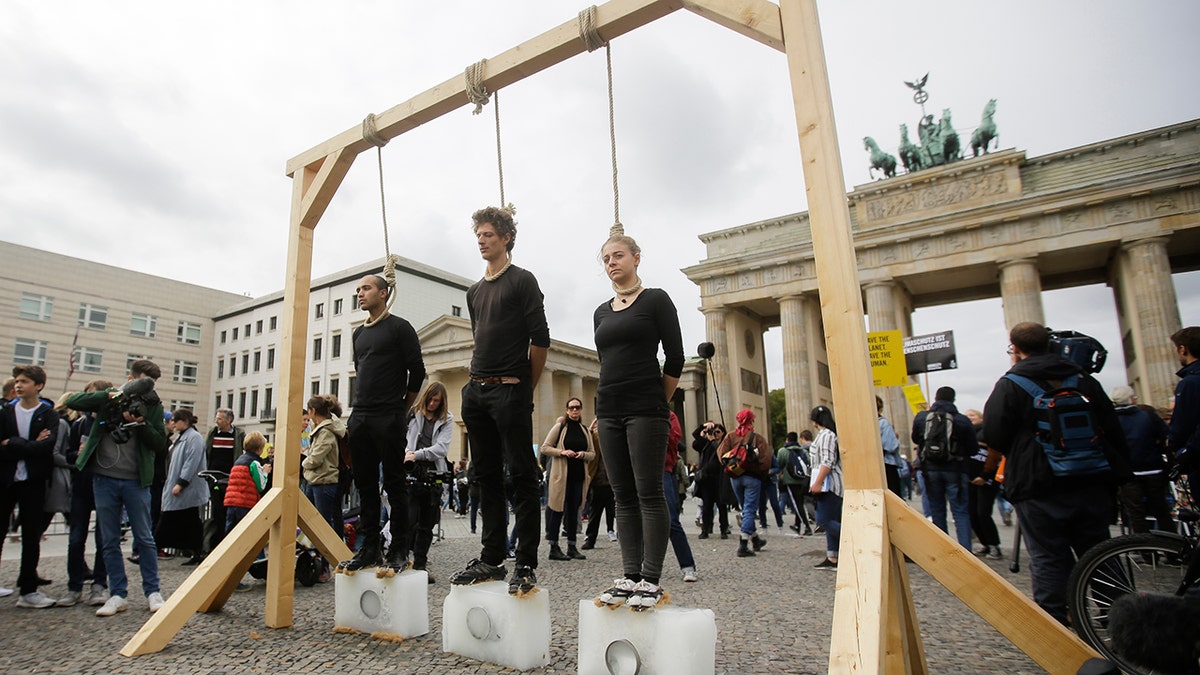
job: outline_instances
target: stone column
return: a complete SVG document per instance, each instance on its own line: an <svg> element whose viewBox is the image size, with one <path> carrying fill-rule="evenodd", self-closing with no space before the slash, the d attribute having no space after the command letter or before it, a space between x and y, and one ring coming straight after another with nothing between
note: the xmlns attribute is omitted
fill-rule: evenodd
<svg viewBox="0 0 1200 675"><path fill-rule="evenodd" d="M702 308L705 318L707 340L714 345L715 353L710 362L707 394L709 417L715 420L719 418L721 412L725 412L725 423L728 427L735 411L731 412L728 407L733 405L731 381L729 371L729 359L726 323L728 312L721 308Z"/></svg>
<svg viewBox="0 0 1200 675"><path fill-rule="evenodd" d="M1000 285L1006 332L1018 323L1030 321L1045 325L1044 312L1040 295L1041 291L1040 280L1036 258L1022 258L1000 263Z"/></svg>
<svg viewBox="0 0 1200 675"><path fill-rule="evenodd" d="M428 371L427 376L428 382L442 382L442 373L439 371Z"/></svg>
<svg viewBox="0 0 1200 675"><path fill-rule="evenodd" d="M816 326L810 326L806 320L815 301L812 295L783 296L778 301L780 307L785 395L788 430L797 432L808 426L808 416L815 404L813 395L816 385L812 364L813 354L810 346Z"/></svg>
<svg viewBox="0 0 1200 675"><path fill-rule="evenodd" d="M1118 299L1118 307L1123 309L1124 319L1130 330L1130 337L1122 336L1132 347L1132 354L1126 354L1128 379L1136 384L1141 401L1156 407L1165 407L1173 396L1178 362L1170 335L1181 328L1181 318L1167 251L1167 238L1155 237L1122 243L1122 264L1118 265L1119 285L1124 297Z"/></svg>
<svg viewBox="0 0 1200 675"><path fill-rule="evenodd" d="M555 372L547 366L543 371L537 388L535 413L533 417L533 442L540 445L546 434L556 418L563 413L563 404L565 400L561 401L557 400L554 390L554 378Z"/></svg>
<svg viewBox="0 0 1200 675"><path fill-rule="evenodd" d="M577 397L583 400L584 393L583 376L576 374L572 374L570 377L570 389L567 395Z"/></svg>
<svg viewBox="0 0 1200 675"><path fill-rule="evenodd" d="M904 291L895 281L890 279L866 284L864 288L869 329L872 332L894 330L900 330L904 337L909 337L908 321L901 321L901 307L906 307L905 303L899 302L898 294ZM909 434L900 432L911 424L911 410L900 386L876 388L876 393L884 402L883 415L892 423L901 439L902 452L907 454L909 449Z"/></svg>

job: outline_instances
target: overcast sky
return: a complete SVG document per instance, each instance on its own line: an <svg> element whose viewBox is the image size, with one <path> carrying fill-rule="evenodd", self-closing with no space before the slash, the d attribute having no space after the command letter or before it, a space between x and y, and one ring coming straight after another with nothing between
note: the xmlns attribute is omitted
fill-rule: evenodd
<svg viewBox="0 0 1200 675"><path fill-rule="evenodd" d="M469 64L497 54L570 19L582 8L556 0L401 2L54 2L15 0L0 7L0 239L255 297L284 286L291 181L283 173L287 159L462 72ZM904 83L929 72L930 113L950 107L960 134L968 137L989 97L998 99L999 146L1037 155L1200 117L1200 95L1192 71L1200 59L1200 4L1193 1L905 2L819 2L847 188L869 182L861 137L871 135L894 152L897 124L915 125L920 113ZM705 257L696 235L806 209L799 152L784 55L681 10L613 42L622 222L643 247L642 280L669 291L679 308L688 350L705 339L698 290L679 270ZM517 205L519 229L515 260L541 279L553 337L591 347L591 312L612 293L595 257L613 219L604 56L601 52L578 56L500 92L506 198ZM474 117L467 106L394 140L383 151L392 251L473 279L483 270L468 224L472 210L499 201L493 112ZM961 370L929 378L931 386L955 385L962 408L979 407L1006 365L1003 320L998 299L916 312L915 333L955 330ZM316 232L314 277L384 255L375 152L361 154ZM1111 291L1098 287L1046 294L1047 323L1092 333L1115 352L1103 375L1106 386L1123 383L1123 370ZM1199 278L1176 276L1185 325L1200 323ZM777 329L768 336L769 385L781 388Z"/></svg>

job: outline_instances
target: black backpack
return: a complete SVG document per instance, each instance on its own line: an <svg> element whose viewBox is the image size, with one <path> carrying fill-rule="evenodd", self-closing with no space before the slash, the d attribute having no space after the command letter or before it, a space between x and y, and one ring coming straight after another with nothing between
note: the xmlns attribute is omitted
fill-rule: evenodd
<svg viewBox="0 0 1200 675"><path fill-rule="evenodd" d="M926 414L924 432L924 445L922 455L924 461L935 464L946 464L959 459L962 455L958 452L954 438L954 415L947 411L930 411Z"/></svg>
<svg viewBox="0 0 1200 675"><path fill-rule="evenodd" d="M1031 396L1036 425L1035 436L1042 447L1055 476L1079 476L1101 473L1111 470L1104 452L1091 401L1077 389L1080 379L1078 373L1066 378L1058 388L1047 391L1030 379L1019 375L1005 374L1006 378L1016 383Z"/></svg>
<svg viewBox="0 0 1200 675"><path fill-rule="evenodd" d="M808 481L810 474L809 464L807 450L799 446L790 446L788 450L787 460L785 469L791 478L800 481Z"/></svg>

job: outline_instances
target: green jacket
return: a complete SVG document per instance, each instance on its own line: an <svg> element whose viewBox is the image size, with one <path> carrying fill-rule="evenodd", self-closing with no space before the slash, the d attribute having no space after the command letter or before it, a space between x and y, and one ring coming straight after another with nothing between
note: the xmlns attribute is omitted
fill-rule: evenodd
<svg viewBox="0 0 1200 675"><path fill-rule="evenodd" d="M138 442L138 450L137 461L140 484L144 487L150 487L154 481L155 455L165 453L167 448L167 436L165 427L163 406L159 403L146 412L144 425L136 428L136 438ZM75 394L67 400L66 407L87 412L100 412L110 401L110 393L118 389L110 389L105 391ZM88 464L100 443L102 430L94 423L85 444L78 454L76 465L82 471Z"/></svg>

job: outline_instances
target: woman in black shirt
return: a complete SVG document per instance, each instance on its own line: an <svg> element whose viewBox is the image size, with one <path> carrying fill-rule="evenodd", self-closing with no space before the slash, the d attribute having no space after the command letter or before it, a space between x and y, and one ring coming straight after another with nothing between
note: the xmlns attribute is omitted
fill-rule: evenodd
<svg viewBox="0 0 1200 675"><path fill-rule="evenodd" d="M579 515L588 488L590 464L596 456L592 446L591 432L582 424L582 399L573 397L568 400L566 415L558 419L547 435L540 449L542 453L552 458L551 463L546 514L546 538L550 546L549 559L554 560L587 559L576 547ZM558 531L561 526L569 548L565 554L560 548Z"/></svg>
<svg viewBox="0 0 1200 675"><path fill-rule="evenodd" d="M673 397L684 362L682 339L676 310L665 290L643 288L636 269L640 263L640 249L632 238L614 233L602 247L601 258L616 295L594 312L595 341L600 360L597 412L602 453L615 498L624 575L597 598L599 604L617 605L623 602L635 610L657 606L664 594L659 584L670 528L662 477L669 430L669 400ZM666 358L661 368L657 357L660 343Z"/></svg>

